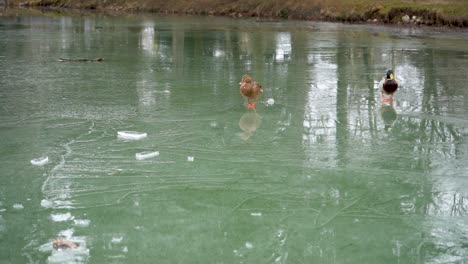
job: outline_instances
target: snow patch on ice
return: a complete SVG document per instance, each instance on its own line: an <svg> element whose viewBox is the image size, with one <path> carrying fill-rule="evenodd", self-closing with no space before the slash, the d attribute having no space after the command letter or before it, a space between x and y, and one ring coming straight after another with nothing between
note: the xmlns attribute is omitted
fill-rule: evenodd
<svg viewBox="0 0 468 264"><path fill-rule="evenodd" d="M48 163L49 161L49 160L48 156L43 156L45 157L41 157L39 158L33 159L30 161L32 165L38 166L42 166Z"/></svg>
<svg viewBox="0 0 468 264"><path fill-rule="evenodd" d="M118 134L118 138L128 140L139 140L147 137L147 133L143 132L131 131L118 131L117 134Z"/></svg>

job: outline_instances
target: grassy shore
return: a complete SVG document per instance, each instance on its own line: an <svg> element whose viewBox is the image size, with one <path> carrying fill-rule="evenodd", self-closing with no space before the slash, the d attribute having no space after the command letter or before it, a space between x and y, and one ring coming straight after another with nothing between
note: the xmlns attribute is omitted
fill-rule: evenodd
<svg viewBox="0 0 468 264"><path fill-rule="evenodd" d="M462 27L468 27L468 0L334 0L126 0L13 0L7 0L10 6L87 9L103 11L136 12L150 12L167 13L213 15L240 17L255 17L260 20L285 19L336 21L355 23L375 23L408 24Z"/></svg>

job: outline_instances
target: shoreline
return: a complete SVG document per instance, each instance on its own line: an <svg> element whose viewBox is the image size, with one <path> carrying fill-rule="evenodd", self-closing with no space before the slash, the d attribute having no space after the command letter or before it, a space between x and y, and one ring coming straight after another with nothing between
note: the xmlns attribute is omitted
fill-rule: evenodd
<svg viewBox="0 0 468 264"><path fill-rule="evenodd" d="M464 10L468 10L468 3L456 0L450 0L459 5L462 15L454 13L445 14L443 8L451 7L446 12L457 8L457 5L443 6L438 9L424 2L414 6L406 5L394 5L384 6L379 2L374 3L370 1L364 7L361 2L343 4L338 0L332 4L325 4L319 0L313 4L309 3L305 4L300 1L292 0L286 0L280 4L276 1L254 0L240 2L236 1L225 1L221 4L213 0L201 0L197 1L177 0L172 1L171 5L162 1L154 1L150 3L146 0L140 0L129 4L121 3L116 0L110 1L102 1L107 4L90 1L86 2L75 0L41 0L21 2L9 0L7 9L0 10L0 14L8 14L9 10L34 10L44 12L69 12L73 13L86 12L93 12L115 14L131 14L146 13L184 15L214 16L240 18L255 18L257 22L276 22L290 20L332 22L355 24L367 24L409 26L422 26L460 28L468 28L468 11L465 15Z"/></svg>

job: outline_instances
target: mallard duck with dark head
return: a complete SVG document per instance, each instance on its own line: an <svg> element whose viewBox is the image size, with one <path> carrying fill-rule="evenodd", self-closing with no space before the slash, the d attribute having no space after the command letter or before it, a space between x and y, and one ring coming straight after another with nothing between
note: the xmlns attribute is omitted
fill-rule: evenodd
<svg viewBox="0 0 468 264"><path fill-rule="evenodd" d="M252 82L252 77L246 74L242 77L242 79L240 83L240 92L242 96L247 97L247 103L246 105L247 107L256 111L255 108L258 98L262 95L263 91L262 86L257 82Z"/></svg>
<svg viewBox="0 0 468 264"><path fill-rule="evenodd" d="M380 82L379 84L379 88L381 93L383 103L392 102L393 100L393 94L397 91L398 87L398 83L394 77L394 75L393 70L389 69L386 74Z"/></svg>

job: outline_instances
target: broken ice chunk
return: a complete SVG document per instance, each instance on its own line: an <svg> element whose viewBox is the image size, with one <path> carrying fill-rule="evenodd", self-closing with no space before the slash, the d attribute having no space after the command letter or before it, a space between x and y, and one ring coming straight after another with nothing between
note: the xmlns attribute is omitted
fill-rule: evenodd
<svg viewBox="0 0 468 264"><path fill-rule="evenodd" d="M74 219L74 217L68 212L69 213L57 214L51 214L51 216L50 217L52 221L57 222L61 222L68 221Z"/></svg>
<svg viewBox="0 0 468 264"><path fill-rule="evenodd" d="M34 159L33 159L30 161L32 165L38 166L42 166L48 163L49 161L48 156L44 156L46 157L42 157Z"/></svg>
<svg viewBox="0 0 468 264"><path fill-rule="evenodd" d="M117 134L118 134L118 138L128 140L137 140L142 139L146 137L147 137L147 133L143 132L131 131L118 131Z"/></svg>
<svg viewBox="0 0 468 264"><path fill-rule="evenodd" d="M251 242L247 242L246 241L245 246L247 249L252 249L253 248L253 244Z"/></svg>
<svg viewBox="0 0 468 264"><path fill-rule="evenodd" d="M43 199L41 201L41 206L45 208L51 208L53 206L53 202L49 200Z"/></svg>
<svg viewBox="0 0 468 264"><path fill-rule="evenodd" d="M90 220L86 219L74 219L76 220L72 220L74 221L74 225L76 226L85 227L89 226L90 222Z"/></svg>
<svg viewBox="0 0 468 264"><path fill-rule="evenodd" d="M267 106L271 106L274 105L275 101L273 98L269 98L268 100L267 98L266 104Z"/></svg>
<svg viewBox="0 0 468 264"><path fill-rule="evenodd" d="M145 152L136 153L135 156L137 160L142 160L151 158L159 156L159 151L143 151Z"/></svg>
<svg viewBox="0 0 468 264"><path fill-rule="evenodd" d="M15 209L19 209L17 210L21 209L24 209L24 206L21 204L14 204L13 207Z"/></svg>

